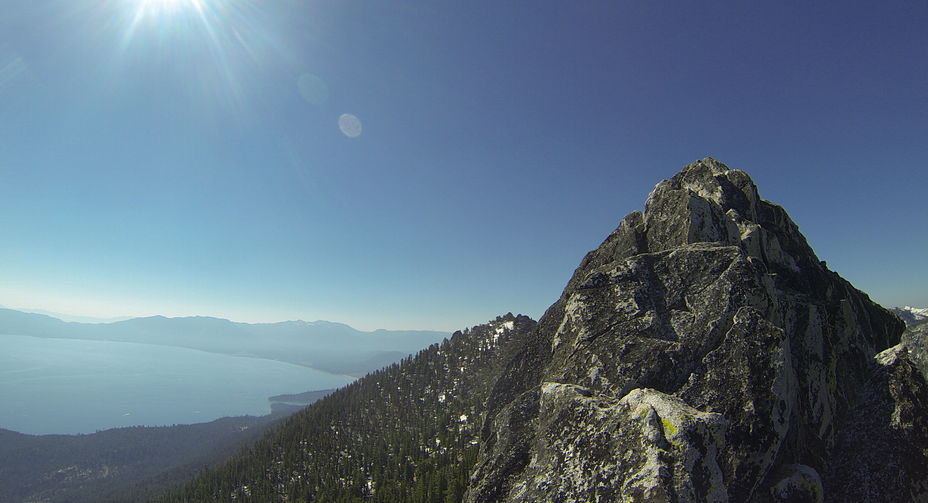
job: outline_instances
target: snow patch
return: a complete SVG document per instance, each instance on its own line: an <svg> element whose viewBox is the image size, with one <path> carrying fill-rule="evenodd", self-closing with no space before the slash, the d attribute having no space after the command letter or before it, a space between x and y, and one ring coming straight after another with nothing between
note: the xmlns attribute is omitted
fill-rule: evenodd
<svg viewBox="0 0 928 503"><path fill-rule="evenodd" d="M514 329L514 321L507 321L500 324L495 329L491 336L493 343L496 343L501 335L505 334L505 331Z"/></svg>

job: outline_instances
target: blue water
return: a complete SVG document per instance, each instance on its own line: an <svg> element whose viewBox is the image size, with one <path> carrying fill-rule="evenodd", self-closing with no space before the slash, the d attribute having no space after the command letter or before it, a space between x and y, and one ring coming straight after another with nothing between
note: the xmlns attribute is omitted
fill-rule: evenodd
<svg viewBox="0 0 928 503"><path fill-rule="evenodd" d="M206 422L223 416L262 415L270 413L268 396L339 387L350 382L351 378L272 360L214 354L196 350L134 343L42 338L0 334L0 428L32 434L69 433L89 433L109 428L138 425L152 426Z"/></svg>

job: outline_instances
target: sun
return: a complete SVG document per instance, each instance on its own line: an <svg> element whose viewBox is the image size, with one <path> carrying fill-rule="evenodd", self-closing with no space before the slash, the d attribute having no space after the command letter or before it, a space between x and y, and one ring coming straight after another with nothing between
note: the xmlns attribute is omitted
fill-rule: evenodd
<svg viewBox="0 0 928 503"><path fill-rule="evenodd" d="M161 44L170 39L190 39L202 31L214 40L224 18L224 6L234 0L119 0L124 3L125 29L121 46L126 51L136 38L151 40L153 35Z"/></svg>
<svg viewBox="0 0 928 503"><path fill-rule="evenodd" d="M176 7L185 4L190 4L194 3L193 0L140 0L143 6L160 7L168 8L172 7Z"/></svg>
<svg viewBox="0 0 928 503"><path fill-rule="evenodd" d="M124 27L117 51L126 59L151 58L152 63L179 68L196 67L198 71L189 73L192 88L204 91L226 103L237 106L243 103L243 89L240 79L244 65L253 65L262 54L261 43L270 36L253 23L250 14L258 12L257 3L262 0L108 0L123 2L119 18Z"/></svg>
<svg viewBox="0 0 928 503"><path fill-rule="evenodd" d="M150 11L165 13L175 12L192 7L199 9L201 0L138 0L138 8L142 11Z"/></svg>

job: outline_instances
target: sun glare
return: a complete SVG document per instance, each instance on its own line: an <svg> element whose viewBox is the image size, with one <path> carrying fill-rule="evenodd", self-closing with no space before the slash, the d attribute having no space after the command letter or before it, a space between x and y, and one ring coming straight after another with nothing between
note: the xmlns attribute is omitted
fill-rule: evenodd
<svg viewBox="0 0 928 503"><path fill-rule="evenodd" d="M158 7L175 7L187 3L192 3L192 0L141 0L142 4L147 7L147 6Z"/></svg>
<svg viewBox="0 0 928 503"><path fill-rule="evenodd" d="M244 72L243 67L253 63L263 55L259 49L269 47L265 42L274 36L260 29L260 25L254 23L251 14L256 13L259 0L121 0L125 7L121 16L125 24L118 51L125 56L170 56L170 60L157 60L162 65L165 61L176 62L179 69L196 57L198 71L190 75L191 86L209 90L210 96L236 106L242 103L242 88L240 77ZM323 101L327 98L327 88L307 77L302 84L307 98Z"/></svg>
<svg viewBox="0 0 928 503"><path fill-rule="evenodd" d="M145 12L172 13L188 8L200 9L200 0L138 0L139 10Z"/></svg>

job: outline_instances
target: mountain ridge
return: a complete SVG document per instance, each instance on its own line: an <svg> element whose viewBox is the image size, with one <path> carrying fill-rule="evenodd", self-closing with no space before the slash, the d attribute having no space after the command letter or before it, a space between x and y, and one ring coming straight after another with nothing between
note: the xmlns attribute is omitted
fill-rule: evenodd
<svg viewBox="0 0 928 503"><path fill-rule="evenodd" d="M480 367L467 368L469 352L449 352L436 345L303 411L248 452L160 501L330 501L495 502L574 501L723 502L922 501L928 498L928 384L901 341L905 323L834 272L819 259L784 208L762 199L750 176L709 157L686 166L676 176L658 183L645 202L645 210L629 213L599 247L585 256L557 300L538 321L510 334ZM469 423L479 417L479 433L469 433L461 449L442 450L455 424L430 397L467 401ZM448 344L478 347L497 329L493 323L453 335ZM360 435L351 425L377 423L406 407L422 412L412 417ZM456 367L482 384L475 398L444 379ZM379 391L386 390L399 401L382 397ZM337 466L325 462L340 452ZM463 490L460 469L468 473Z"/></svg>
<svg viewBox="0 0 928 503"><path fill-rule="evenodd" d="M70 323L82 325L105 325L142 320L212 320L230 323L236 325L261 326L268 325L288 325L341 327L348 328L354 331L365 333L390 332L406 332L449 333L441 330L417 329L390 329L378 328L371 330L365 330L357 329L346 323L320 319L314 320L293 319L267 322L250 322L238 321L216 316L204 315L170 316L159 314L140 316L122 316L107 318L73 315L38 309L31 309L13 308L5 306L0 306L0 311L7 311L19 313L25 315L33 315L56 320L66 323Z"/></svg>
<svg viewBox="0 0 928 503"><path fill-rule="evenodd" d="M393 330L361 331L342 323L323 321L310 322L292 321L252 324L205 316L179 317L172 318L159 315L105 323L66 322L51 316L0 308L0 333L33 336L145 343L173 346L239 356L252 356L292 363L338 374L360 376L396 361L404 356L440 340L449 335L445 332L422 330Z"/></svg>

